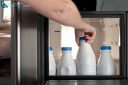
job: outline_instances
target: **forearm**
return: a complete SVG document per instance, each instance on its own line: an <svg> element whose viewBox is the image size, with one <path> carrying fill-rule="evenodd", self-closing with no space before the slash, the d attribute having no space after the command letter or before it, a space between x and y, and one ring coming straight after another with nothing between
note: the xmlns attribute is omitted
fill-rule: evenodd
<svg viewBox="0 0 128 85"><path fill-rule="evenodd" d="M76 28L82 28L83 24L84 24L86 23L82 21L84 20L82 20L78 10L74 4L71 0L36 0L36 3L35 0L18 0L20 1L30 5L30 7L31 7L36 11L41 14L54 20L60 23L68 26L72 26Z"/></svg>
<svg viewBox="0 0 128 85"><path fill-rule="evenodd" d="M82 25L85 24L82 19L78 10L72 1L68 0L67 4L66 2L65 5L61 8L63 9L58 9L58 12L52 12L54 13L50 16L48 16L55 20L65 25L70 26L77 28L81 28Z"/></svg>

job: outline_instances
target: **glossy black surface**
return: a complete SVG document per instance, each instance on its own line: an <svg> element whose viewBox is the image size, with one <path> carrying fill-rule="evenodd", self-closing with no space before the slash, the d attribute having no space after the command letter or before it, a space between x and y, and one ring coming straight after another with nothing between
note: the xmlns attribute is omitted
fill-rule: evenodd
<svg viewBox="0 0 128 85"><path fill-rule="evenodd" d="M11 77L11 59L9 58L2 58L4 59L0 59L0 78L9 77Z"/></svg>

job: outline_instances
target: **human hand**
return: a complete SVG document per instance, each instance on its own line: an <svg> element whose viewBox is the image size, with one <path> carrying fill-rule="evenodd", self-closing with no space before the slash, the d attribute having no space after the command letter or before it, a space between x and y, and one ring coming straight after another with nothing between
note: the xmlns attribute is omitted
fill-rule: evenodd
<svg viewBox="0 0 128 85"><path fill-rule="evenodd" d="M85 23L82 28L79 28L75 29L75 34L76 42L78 45L79 46L80 45L80 41L79 40L80 36L81 36L85 35L86 37L86 42L90 43L94 42L96 35L96 31L94 27L90 25Z"/></svg>

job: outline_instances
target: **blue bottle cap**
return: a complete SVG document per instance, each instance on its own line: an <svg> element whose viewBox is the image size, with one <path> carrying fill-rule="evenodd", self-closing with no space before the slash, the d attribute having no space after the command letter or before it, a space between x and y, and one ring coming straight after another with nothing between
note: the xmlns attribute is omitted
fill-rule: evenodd
<svg viewBox="0 0 128 85"><path fill-rule="evenodd" d="M82 40L86 40L86 36L80 36L80 42Z"/></svg>
<svg viewBox="0 0 128 85"><path fill-rule="evenodd" d="M112 49L111 46L101 46L100 50L111 50Z"/></svg>
<svg viewBox="0 0 128 85"><path fill-rule="evenodd" d="M72 51L72 47L62 47L61 50L64 51Z"/></svg>
<svg viewBox="0 0 128 85"><path fill-rule="evenodd" d="M53 51L53 48L51 47L49 47L49 51Z"/></svg>

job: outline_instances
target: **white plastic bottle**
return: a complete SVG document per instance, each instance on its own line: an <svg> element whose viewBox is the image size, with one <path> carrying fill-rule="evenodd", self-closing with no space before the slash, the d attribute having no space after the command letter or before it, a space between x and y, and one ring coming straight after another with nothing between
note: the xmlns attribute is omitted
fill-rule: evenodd
<svg viewBox="0 0 128 85"><path fill-rule="evenodd" d="M80 44L79 49L77 55L76 63L77 73L79 75L96 75L96 60L95 55L92 48L90 44L86 42L86 37L85 36L81 36L80 39Z"/></svg>
<svg viewBox="0 0 128 85"><path fill-rule="evenodd" d="M53 54L53 48L51 47L49 47L49 75L52 75L50 76L56 75L56 65L55 60Z"/></svg>
<svg viewBox="0 0 128 85"><path fill-rule="evenodd" d="M116 75L115 64L111 54L111 46L101 46L100 51L101 49L101 53L99 59L97 63L97 75Z"/></svg>
<svg viewBox="0 0 128 85"><path fill-rule="evenodd" d="M60 75L76 75L76 68L75 63L72 57L72 48L70 47L62 47L62 56L58 65L57 70L57 74Z"/></svg>

